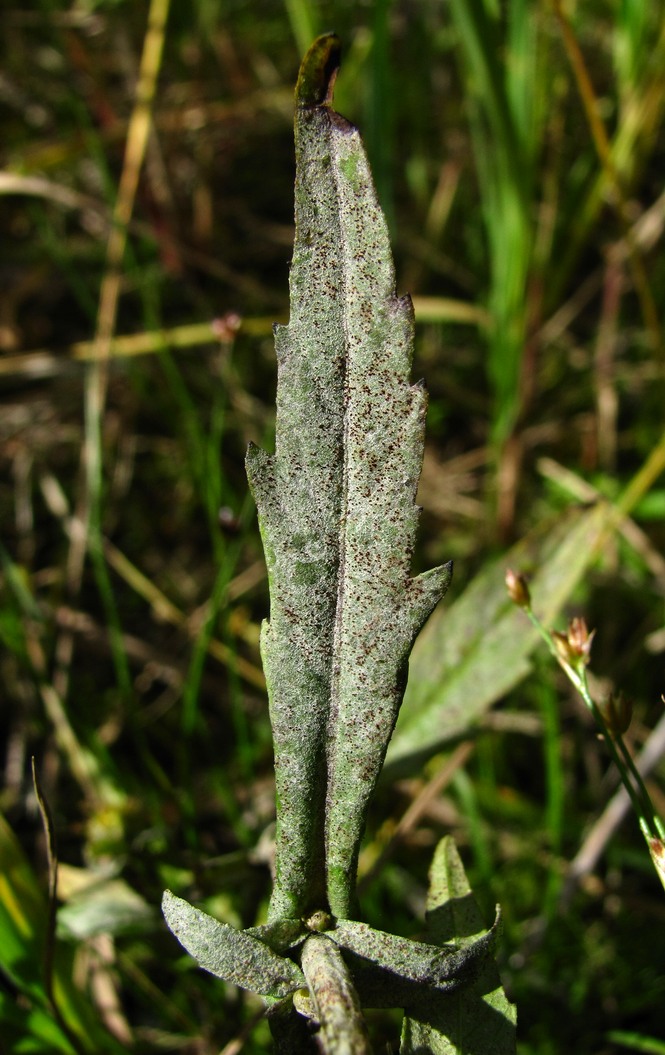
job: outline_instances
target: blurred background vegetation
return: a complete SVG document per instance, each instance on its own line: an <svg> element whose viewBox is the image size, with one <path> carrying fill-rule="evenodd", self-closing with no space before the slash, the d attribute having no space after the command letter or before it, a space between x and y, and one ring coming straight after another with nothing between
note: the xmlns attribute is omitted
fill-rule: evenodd
<svg viewBox="0 0 665 1055"><path fill-rule="evenodd" d="M502 571L510 545L531 532L566 534L571 508L604 499L601 532L573 539L584 560L563 592L561 620L582 613L597 630L591 663L599 698L620 687L634 702L631 744L655 756L651 795L664 815L662 745L665 566L663 397L665 20L663 0L504 0L289 0L99 1L8 3L2 15L0 258L0 651L3 785L0 795L0 1047L11 1052L265 1052L270 1046L259 1002L196 969L163 926L158 907L165 885L237 926L260 922L267 903L273 799L271 740L258 646L259 625L268 608L263 557L242 463L248 441L272 444L275 377L271 322L287 319L293 200L292 93L300 57L317 32L337 30L345 47L335 106L361 127L394 242L399 291L413 293L418 323L414 377L426 377L430 398L418 567L454 557L455 582L440 621L479 572L491 577L474 611L486 624L503 615ZM429 751L403 756L378 789L363 859L363 909L373 925L417 935L432 847L452 830L489 921L499 900L506 920L501 965L509 996L518 1003L521 1053L665 1051L665 901L631 816L617 829L603 812L617 784L587 716L547 657L534 652L530 676L509 651L495 650L485 681L513 671L517 686L491 712L468 663L463 695L473 717L445 739L445 702L428 717ZM47 844L30 770L31 755L52 816L59 857L57 937L50 941ZM375 1015L377 1050L383 1050L396 1023ZM421 656L410 692L428 677Z"/></svg>

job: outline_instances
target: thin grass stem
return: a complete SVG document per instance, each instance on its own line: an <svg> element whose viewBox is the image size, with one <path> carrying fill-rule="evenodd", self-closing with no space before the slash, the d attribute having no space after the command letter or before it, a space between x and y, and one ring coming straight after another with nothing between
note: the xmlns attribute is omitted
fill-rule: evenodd
<svg viewBox="0 0 665 1055"><path fill-rule="evenodd" d="M598 102L582 51L563 8L561 0L552 0L555 15L559 23L565 48L571 65L591 134L600 162L615 197L618 217L622 227L635 287L640 303L646 327L650 333L654 349L662 358L663 352L663 339L661 323L643 260L633 236L625 195L612 155L611 144L599 111Z"/></svg>

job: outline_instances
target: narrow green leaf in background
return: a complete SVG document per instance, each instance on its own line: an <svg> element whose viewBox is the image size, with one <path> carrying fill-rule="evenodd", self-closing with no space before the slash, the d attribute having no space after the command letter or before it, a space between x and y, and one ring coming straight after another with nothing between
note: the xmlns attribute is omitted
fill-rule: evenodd
<svg viewBox="0 0 665 1055"><path fill-rule="evenodd" d="M450 14L458 33L460 66L467 85L471 131L482 198L489 267L487 301L492 321L489 330L487 367L494 394L493 440L503 445L515 423L520 407L520 375L527 337L529 299L527 289L533 255L533 193L534 163L542 129L541 92L538 23L527 0L518 0L511 4L505 38L499 5L482 0L450 0Z"/></svg>

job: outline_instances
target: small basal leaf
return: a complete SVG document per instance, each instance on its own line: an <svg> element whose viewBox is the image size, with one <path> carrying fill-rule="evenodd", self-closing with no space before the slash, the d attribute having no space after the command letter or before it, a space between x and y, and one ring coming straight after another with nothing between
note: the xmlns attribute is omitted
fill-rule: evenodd
<svg viewBox="0 0 665 1055"><path fill-rule="evenodd" d="M162 909L169 928L188 953L196 959L201 967L226 981L264 996L283 997L305 985L304 977L298 966L290 960L277 954L254 936L222 923L169 892L163 894Z"/></svg>
<svg viewBox="0 0 665 1055"><path fill-rule="evenodd" d="M263 925L246 929L245 933L255 937L278 954L282 954L297 947L310 933L301 920L293 919L282 919Z"/></svg>
<svg viewBox="0 0 665 1055"><path fill-rule="evenodd" d="M350 964L364 1007L404 1007L422 1000L429 1001L434 993L450 993L476 976L482 964L492 953L495 941L494 929L481 933L475 942L430 944L379 931L362 922L350 920L337 920L335 928L327 933L328 937L343 949Z"/></svg>

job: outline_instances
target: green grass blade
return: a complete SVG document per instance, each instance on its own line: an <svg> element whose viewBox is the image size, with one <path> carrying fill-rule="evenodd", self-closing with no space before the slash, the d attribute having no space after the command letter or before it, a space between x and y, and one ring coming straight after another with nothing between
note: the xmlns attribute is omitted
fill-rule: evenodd
<svg viewBox="0 0 665 1055"><path fill-rule="evenodd" d="M527 322L527 288L532 252L531 186L538 131L535 115L537 46L534 18L523 0L511 4L509 22L504 43L498 18L482 0L452 0L450 11L460 39L460 52L470 107L470 120L489 252L488 301L492 323L489 333L488 371L495 395L493 438L500 444L506 438L515 422L519 407L519 383Z"/></svg>
<svg viewBox="0 0 665 1055"><path fill-rule="evenodd" d="M296 42L299 54L304 55L312 42L320 32L318 11L312 0L284 0L287 13Z"/></svg>

